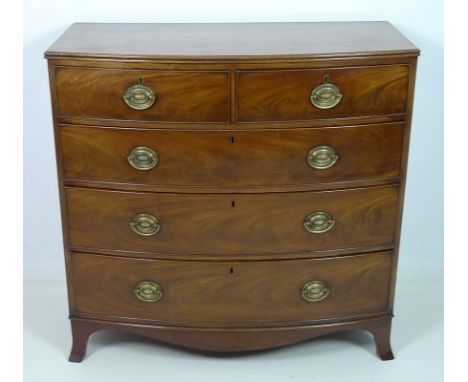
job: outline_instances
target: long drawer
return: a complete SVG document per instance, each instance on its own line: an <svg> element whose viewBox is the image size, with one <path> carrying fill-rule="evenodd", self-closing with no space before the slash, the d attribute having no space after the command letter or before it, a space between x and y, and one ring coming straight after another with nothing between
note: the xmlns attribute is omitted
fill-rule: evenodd
<svg viewBox="0 0 468 382"><path fill-rule="evenodd" d="M392 246L396 218L398 186L386 186L336 191L259 194L159 194L98 190L79 188L66 188L68 219L69 242L72 247L171 254L278 254L373 246Z"/></svg>
<svg viewBox="0 0 468 382"><path fill-rule="evenodd" d="M337 128L306 128L282 130L240 131L193 131L142 129L97 128L65 125L61 127L64 178L69 180L94 181L166 186L234 186L243 187L304 185L322 183L397 178L400 173L403 132L403 125L398 123Z"/></svg>
<svg viewBox="0 0 468 382"><path fill-rule="evenodd" d="M180 122L227 122L229 118L229 76L227 72L138 70L120 70L77 68L56 68L56 75L58 116L107 119L113 119L145 121Z"/></svg>
<svg viewBox="0 0 468 382"><path fill-rule="evenodd" d="M386 311L392 263L392 252L310 260L280 261L210 262L172 261L119 258L76 253L71 255L71 263L76 309L78 313L142 319L188 324L207 324L229 326L281 324L283 322L308 321L373 314Z"/></svg>
<svg viewBox="0 0 468 382"><path fill-rule="evenodd" d="M283 121L364 117L381 115L402 114L406 113L406 108L409 79L409 65L386 65L343 68L312 69L298 70L278 70L244 71L238 73L238 118L240 122Z"/></svg>

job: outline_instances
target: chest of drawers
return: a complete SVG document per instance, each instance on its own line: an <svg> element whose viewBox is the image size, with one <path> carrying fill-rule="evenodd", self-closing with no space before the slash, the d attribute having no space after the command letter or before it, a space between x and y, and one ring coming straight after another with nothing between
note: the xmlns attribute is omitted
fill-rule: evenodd
<svg viewBox="0 0 468 382"><path fill-rule="evenodd" d="M73 24L47 52L51 88L73 346L69 361L82 361L90 334L102 329L116 329L135 333L184 347L217 352L240 352L280 347L338 331L360 329L372 333L381 359L391 359L390 334L418 49L386 22L340 23L184 24Z"/></svg>

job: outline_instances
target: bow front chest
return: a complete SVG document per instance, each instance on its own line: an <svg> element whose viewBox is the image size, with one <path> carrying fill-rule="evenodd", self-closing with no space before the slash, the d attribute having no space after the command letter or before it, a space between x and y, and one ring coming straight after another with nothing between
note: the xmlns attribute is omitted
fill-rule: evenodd
<svg viewBox="0 0 468 382"><path fill-rule="evenodd" d="M414 87L418 50L387 22L348 22L340 23L162 24L73 24L46 53L49 66L73 345L69 361L82 361L89 335L101 329L116 329L136 333L181 346L214 352L243 352L284 346L337 331L360 329L372 332L381 359L391 359L390 334Z"/></svg>

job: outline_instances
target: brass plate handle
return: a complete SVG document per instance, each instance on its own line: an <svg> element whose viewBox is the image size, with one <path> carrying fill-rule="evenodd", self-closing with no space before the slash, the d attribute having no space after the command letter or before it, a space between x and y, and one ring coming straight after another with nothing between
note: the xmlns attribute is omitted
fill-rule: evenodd
<svg viewBox="0 0 468 382"><path fill-rule="evenodd" d="M336 85L329 83L324 83L319 85L313 89L310 95L310 101L315 108L324 109L330 109L336 107L340 102L342 98L342 94L340 90Z"/></svg>
<svg viewBox="0 0 468 382"><path fill-rule="evenodd" d="M304 284L301 290L301 296L305 301L312 302L317 302L323 300L328 297L330 291L328 286L326 282L318 280L314 280L308 282Z"/></svg>
<svg viewBox="0 0 468 382"><path fill-rule="evenodd" d="M151 236L157 234L160 230L161 226L157 218L151 215L147 214L136 214L133 218L130 224L131 229L137 234L143 236Z"/></svg>
<svg viewBox="0 0 468 382"><path fill-rule="evenodd" d="M136 147L131 150L128 155L128 161L130 165L134 168L138 170L149 170L158 165L159 159L157 152L150 148L140 146L142 147Z"/></svg>
<svg viewBox="0 0 468 382"><path fill-rule="evenodd" d="M163 291L161 287L156 283L149 281L141 281L135 286L134 291L135 296L140 300L144 302L155 302L160 300L163 296Z"/></svg>
<svg viewBox="0 0 468 382"><path fill-rule="evenodd" d="M332 215L326 212L321 211L317 211L308 215L305 219L304 224L305 229L310 233L317 234L325 233L331 229L335 225L335 221Z"/></svg>
<svg viewBox="0 0 468 382"><path fill-rule="evenodd" d="M338 160L338 156L333 148L329 146L325 145L321 145L313 148L309 152L307 159L309 166L315 169L323 170L332 167Z"/></svg>
<svg viewBox="0 0 468 382"><path fill-rule="evenodd" d="M137 110L144 110L152 107L156 100L156 96L152 89L142 84L137 84L127 88L123 96L125 103L131 108Z"/></svg>

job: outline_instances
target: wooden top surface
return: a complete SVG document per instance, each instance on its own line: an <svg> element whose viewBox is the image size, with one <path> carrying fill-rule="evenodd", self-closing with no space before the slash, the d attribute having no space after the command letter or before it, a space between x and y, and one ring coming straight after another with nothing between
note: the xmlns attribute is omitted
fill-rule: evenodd
<svg viewBox="0 0 468 382"><path fill-rule="evenodd" d="M388 22L319 22L315 23L254 23L202 24L148 24L78 23L71 25L65 33L53 44L45 54L46 58L75 57L185 59L205 60L220 59L238 59L287 57L310 58L333 57L353 57L371 55L393 55L397 54L414 55L419 54L419 50Z"/></svg>

